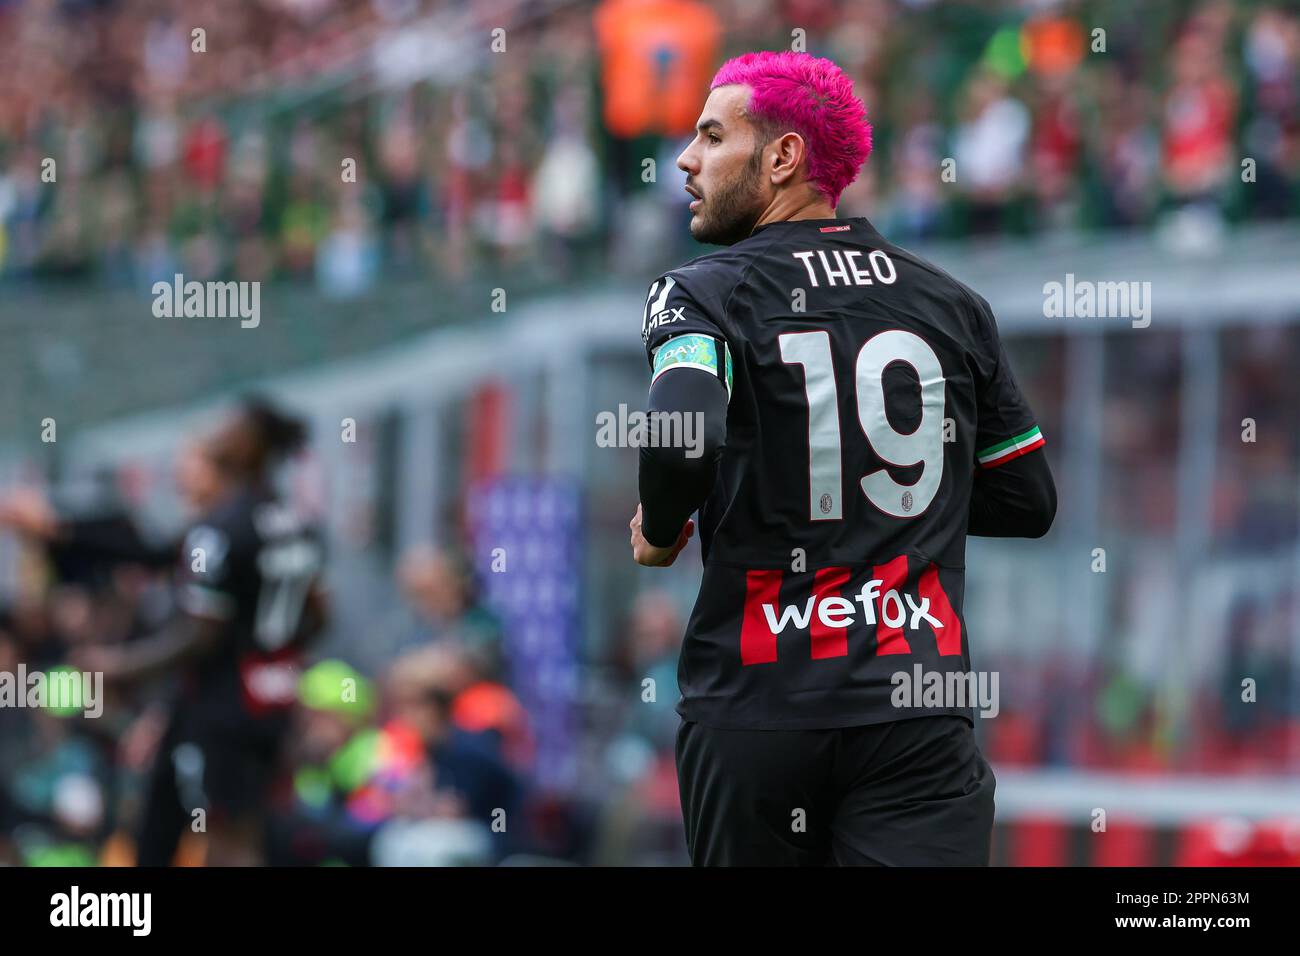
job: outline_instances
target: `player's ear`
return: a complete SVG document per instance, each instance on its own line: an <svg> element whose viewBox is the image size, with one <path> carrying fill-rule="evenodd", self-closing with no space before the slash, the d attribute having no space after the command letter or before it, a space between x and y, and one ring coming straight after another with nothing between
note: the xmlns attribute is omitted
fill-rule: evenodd
<svg viewBox="0 0 1300 956"><path fill-rule="evenodd" d="M805 145L801 136L795 132L787 132L775 141L775 150L770 171L772 184L780 186L791 182L804 156Z"/></svg>

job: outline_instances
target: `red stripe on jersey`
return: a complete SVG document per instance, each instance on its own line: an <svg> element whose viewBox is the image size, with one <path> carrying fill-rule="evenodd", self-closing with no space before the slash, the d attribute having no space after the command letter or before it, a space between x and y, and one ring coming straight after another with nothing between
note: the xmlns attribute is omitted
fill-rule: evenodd
<svg viewBox="0 0 1300 956"><path fill-rule="evenodd" d="M847 627L828 627L822 622L819 614L814 613L810 626L811 650L811 659L821 659L848 656ZM829 597L840 597L842 588L849 578L850 573L848 568L838 567L820 569L815 574L813 586L814 606L820 608L821 603Z"/></svg>
<svg viewBox="0 0 1300 956"><path fill-rule="evenodd" d="M742 664L746 665L775 662L777 658L777 645L776 636L767 622L763 610L763 604L779 607L779 592L783 574L782 570L749 570L746 574L746 596L744 606L740 640Z"/></svg>
<svg viewBox="0 0 1300 956"><path fill-rule="evenodd" d="M932 562L922 574L918 587L920 599L930 599L930 612L943 626L935 629L938 652L941 656L959 656L961 652L961 624L941 584L938 566Z"/></svg>
<svg viewBox="0 0 1300 956"><path fill-rule="evenodd" d="M900 591L900 605L906 619L906 605L901 600L901 592L908 575L908 560L906 555L901 555L881 566L873 567L873 577L881 580L880 592L877 604L877 655L902 654L911 654L911 648L903 634L901 622L898 626L890 626L884 623L884 609L888 593L892 589Z"/></svg>

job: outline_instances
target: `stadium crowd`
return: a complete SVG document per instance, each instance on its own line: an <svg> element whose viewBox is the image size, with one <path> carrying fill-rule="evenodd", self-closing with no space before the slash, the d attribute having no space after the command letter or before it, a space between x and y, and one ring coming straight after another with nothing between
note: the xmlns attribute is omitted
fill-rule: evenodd
<svg viewBox="0 0 1300 956"><path fill-rule="evenodd" d="M646 254L675 257L689 251L670 224L688 201L672 164L714 63L739 50L790 46L797 27L810 49L832 56L855 77L874 125L875 150L860 180L845 194L841 215L867 214L895 240L1158 225L1203 232L1228 220L1294 215L1300 196L1300 15L1283 5L1204 2L1119 5L1090 2L980 6L924 2L806 3L801 0L619 0L498 8L420 0L256 0L233 9L211 2L10 2L0 4L0 271L10 281L57 276L131 285L173 275L315 282L328 294L359 293L383 276L460 277L507 268L566 275L578 270L642 271ZM375 80L384 40L418 23L469 51L453 79L439 72L433 54L402 83ZM678 26L660 33L659 74L650 73L637 26L646 15ZM506 27L506 49L491 52L491 27Z"/></svg>

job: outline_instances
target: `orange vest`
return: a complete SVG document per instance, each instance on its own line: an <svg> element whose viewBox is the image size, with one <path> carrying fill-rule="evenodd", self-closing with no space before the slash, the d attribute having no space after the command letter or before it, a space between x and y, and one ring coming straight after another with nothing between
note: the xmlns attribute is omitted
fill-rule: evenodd
<svg viewBox="0 0 1300 956"><path fill-rule="evenodd" d="M692 131L708 91L721 32L720 21L711 8L694 0L603 0L594 15L595 30L603 56L604 122L609 131L620 138L631 138L650 133L678 136Z"/></svg>

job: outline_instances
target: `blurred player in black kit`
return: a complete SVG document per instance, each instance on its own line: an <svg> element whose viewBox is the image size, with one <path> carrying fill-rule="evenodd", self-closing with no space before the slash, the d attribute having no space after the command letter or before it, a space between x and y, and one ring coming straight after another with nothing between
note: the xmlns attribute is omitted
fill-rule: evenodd
<svg viewBox="0 0 1300 956"><path fill-rule="evenodd" d="M1039 537L1055 516L1055 490L1034 416L1016 382L987 302L951 276L885 240L865 218L837 219L834 207L870 152L870 126L848 78L831 61L784 51L740 56L718 70L692 140L677 160L692 198L690 230L698 241L726 246L662 275L649 287L641 331L652 373L648 412L668 423L696 415L695 442L650 441L640 444L639 506L630 524L633 557L642 566L669 566L694 533L697 509L704 568L679 661L677 763L688 850L695 865L988 865L996 782L974 739L973 700L950 693L898 693L900 675L927 674L927 686L954 689L974 675L962 613L966 535Z"/></svg>
<svg viewBox="0 0 1300 956"><path fill-rule="evenodd" d="M103 672L107 681L127 682L169 672L179 678L165 729L154 760L138 836L138 865L169 865L186 827L206 831L208 865L255 865L262 862L263 816L296 693L303 647L324 625L324 599L319 583L324 551L315 533L278 499L271 485L272 467L303 444L305 428L259 399L246 400L213 433L183 451L177 469L182 493L197 516L179 550L175 585L177 613L160 633L122 646L88 648L74 660L84 670Z"/></svg>

